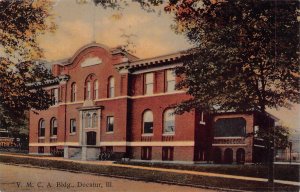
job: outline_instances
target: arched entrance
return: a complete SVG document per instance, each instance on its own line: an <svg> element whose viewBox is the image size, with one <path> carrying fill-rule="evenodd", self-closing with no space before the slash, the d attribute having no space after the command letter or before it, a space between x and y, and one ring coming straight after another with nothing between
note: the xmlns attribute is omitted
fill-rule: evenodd
<svg viewBox="0 0 300 192"><path fill-rule="evenodd" d="M233 150L231 148L227 148L224 153L224 163L228 164L232 164L233 160Z"/></svg>
<svg viewBox="0 0 300 192"><path fill-rule="evenodd" d="M215 148L213 154L213 159L214 163L218 163L217 164L221 163L222 159L222 152L220 148Z"/></svg>
<svg viewBox="0 0 300 192"><path fill-rule="evenodd" d="M245 150L241 148L239 148L236 153L236 160L237 164L244 164L245 162Z"/></svg>

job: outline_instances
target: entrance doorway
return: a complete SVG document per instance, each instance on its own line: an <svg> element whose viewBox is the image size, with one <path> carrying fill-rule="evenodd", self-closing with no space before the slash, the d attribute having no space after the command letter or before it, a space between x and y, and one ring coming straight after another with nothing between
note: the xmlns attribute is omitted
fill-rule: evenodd
<svg viewBox="0 0 300 192"><path fill-rule="evenodd" d="M233 150L229 148L227 148L224 153L224 163L228 164L232 164L233 162Z"/></svg>
<svg viewBox="0 0 300 192"><path fill-rule="evenodd" d="M236 160L237 164L244 164L245 160L245 150L241 148L239 148L236 153Z"/></svg>
<svg viewBox="0 0 300 192"><path fill-rule="evenodd" d="M213 159L214 163L218 163L217 164L221 163L222 159L222 152L220 148L215 148L214 151L213 156L214 154Z"/></svg>
<svg viewBox="0 0 300 192"><path fill-rule="evenodd" d="M91 132L86 132L86 144L89 145L96 145L96 132L94 131L89 131Z"/></svg>

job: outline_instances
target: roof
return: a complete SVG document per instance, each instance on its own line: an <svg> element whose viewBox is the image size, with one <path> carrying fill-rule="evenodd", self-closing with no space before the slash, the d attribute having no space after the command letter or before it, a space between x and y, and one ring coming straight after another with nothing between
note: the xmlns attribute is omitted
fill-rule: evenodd
<svg viewBox="0 0 300 192"><path fill-rule="evenodd" d="M129 69L133 69L141 67L146 67L153 66L169 62L179 62L184 54L184 51L180 51L176 52L159 56L143 59L141 59L133 61L126 63L122 63L114 65L119 69L119 70L123 68Z"/></svg>
<svg viewBox="0 0 300 192"><path fill-rule="evenodd" d="M109 51L112 55L121 54L122 54L128 57L129 61L135 61L139 59L138 57L124 50L119 46L114 48L110 48L107 46L99 43L93 42L83 46L77 50L73 56L69 58L58 60L49 63L52 64L67 65L71 64L76 59L78 55L86 49L93 47L99 47L105 49L108 53Z"/></svg>

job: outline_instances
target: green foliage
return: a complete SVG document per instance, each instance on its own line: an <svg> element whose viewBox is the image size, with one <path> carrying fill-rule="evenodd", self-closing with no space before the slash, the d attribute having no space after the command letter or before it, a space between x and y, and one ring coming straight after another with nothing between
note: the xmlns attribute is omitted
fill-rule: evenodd
<svg viewBox="0 0 300 192"><path fill-rule="evenodd" d="M53 16L50 14L51 6L51 2L44 0L34 1L30 0L14 1L4 0L0 2L0 43L3 48L4 52L10 56L17 57L22 60L25 58L27 60L40 58L42 55L42 49L38 46L37 37L40 35L45 33L45 31L51 31L55 30L55 24L50 20L47 19Z"/></svg>
<svg viewBox="0 0 300 192"><path fill-rule="evenodd" d="M122 9L127 6L128 6L128 4L133 2L139 4L141 8L142 9L148 12L154 12L154 7L163 4L163 1L161 0L136 0L130 1L126 0L114 1L108 1L98 0L94 0L94 2L97 6L101 6L106 9L107 8L118 9ZM79 2L84 2L84 0L79 0Z"/></svg>
<svg viewBox="0 0 300 192"><path fill-rule="evenodd" d="M50 98L46 91L40 87L36 87L34 91L28 85L34 82L43 82L52 77L48 69L47 70L43 64L37 62L33 62L33 60L41 59L43 52L39 46L37 41L37 37L45 33L45 31L54 31L56 26L54 24L51 19L52 15L50 14L51 8L51 3L45 0L35 1L30 0L18 1L11 1L5 0L0 2L0 46L3 53L0 57L0 119L6 127L13 126L24 121L25 111L31 108L42 110L47 108L50 103Z"/></svg>
<svg viewBox="0 0 300 192"><path fill-rule="evenodd" d="M209 111L219 110L224 111L238 111L257 110L265 112L265 108L290 107L292 103L299 103L300 94L299 87L299 56L297 52L299 48L299 22L297 21L299 1L260 1L256 0L246 1L236 0L238 1L177 1L167 6L165 10L174 14L176 23L173 28L179 33L183 33L186 37L196 48L186 51L188 56L184 57L183 66L177 69L177 73L186 77L177 85L178 89L186 88L188 94L192 96L190 100L185 101L177 106L177 112L182 113L197 108Z"/></svg>
<svg viewBox="0 0 300 192"><path fill-rule="evenodd" d="M158 182L190 186L203 188L208 187L228 189L235 190L233 189L239 190L266 191L268 190L266 182L243 180L233 179L229 178L225 178L197 175L182 173L173 173L165 171L150 170L144 169L139 169L117 166L104 165L98 164L85 164L81 162L72 161L62 161L44 158L36 158L28 156L19 156L19 157L2 154L0 156L0 162L19 164L24 164L42 167L45 167L49 169L56 169L69 170L75 172L81 172L97 174L113 177L118 177L144 181L149 182ZM287 185L275 183L275 191L300 191L298 186ZM288 169L281 169L282 173L286 173ZM228 167L228 169L224 168L221 170L235 170ZM243 168L241 165L240 167L242 170ZM252 171L256 171L253 168ZM216 167L215 171L218 169Z"/></svg>
<svg viewBox="0 0 300 192"><path fill-rule="evenodd" d="M273 147L274 145L276 149L285 149L289 144L289 132L287 127L281 126L276 126L272 128L264 128L260 129L253 134L258 138L259 138L263 139L264 145L264 146L269 147Z"/></svg>

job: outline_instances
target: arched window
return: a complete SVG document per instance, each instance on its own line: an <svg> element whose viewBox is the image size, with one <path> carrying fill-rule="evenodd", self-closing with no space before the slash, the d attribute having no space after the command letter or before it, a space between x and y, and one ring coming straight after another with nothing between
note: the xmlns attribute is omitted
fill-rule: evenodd
<svg viewBox="0 0 300 192"><path fill-rule="evenodd" d="M91 73L93 74L89 74L86 79L85 82L85 89L84 91L85 97L84 96L85 100L90 100L94 98L95 98L94 91L96 78L95 74ZM98 90L98 85L97 88Z"/></svg>
<svg viewBox="0 0 300 192"><path fill-rule="evenodd" d="M115 87L115 82L113 77L111 77L109 78L108 89L108 97L111 98L115 96L115 90L113 89L115 89L114 85Z"/></svg>
<svg viewBox="0 0 300 192"><path fill-rule="evenodd" d="M87 113L85 117L85 128L91 128L92 122L92 118L90 114L91 113Z"/></svg>
<svg viewBox="0 0 300 192"><path fill-rule="evenodd" d="M174 109L169 109L164 112L164 127L163 132L166 134L173 134L175 131L175 120Z"/></svg>
<svg viewBox="0 0 300 192"><path fill-rule="evenodd" d="M92 127L95 128L98 126L98 117L96 113L93 113L92 118Z"/></svg>
<svg viewBox="0 0 300 192"><path fill-rule="evenodd" d="M40 119L39 122L38 136L40 137L44 137L45 135L45 120L44 119Z"/></svg>
<svg viewBox="0 0 300 192"><path fill-rule="evenodd" d="M94 99L98 99L98 80L95 80L94 83L93 96Z"/></svg>
<svg viewBox="0 0 300 192"><path fill-rule="evenodd" d="M144 112L143 117L143 133L146 134L153 133L153 115L152 111L148 110Z"/></svg>
<svg viewBox="0 0 300 192"><path fill-rule="evenodd" d="M86 84L86 100L90 100L91 98L91 85L90 81L87 81Z"/></svg>
<svg viewBox="0 0 300 192"><path fill-rule="evenodd" d="M75 102L76 100L76 91L77 93L76 87L76 83L75 82L71 84L71 102Z"/></svg>
<svg viewBox="0 0 300 192"><path fill-rule="evenodd" d="M56 118L52 118L50 124L50 136L57 136L57 122Z"/></svg>

